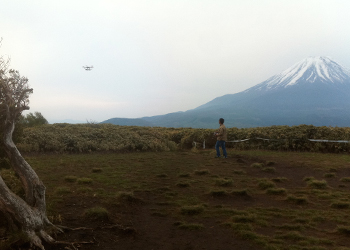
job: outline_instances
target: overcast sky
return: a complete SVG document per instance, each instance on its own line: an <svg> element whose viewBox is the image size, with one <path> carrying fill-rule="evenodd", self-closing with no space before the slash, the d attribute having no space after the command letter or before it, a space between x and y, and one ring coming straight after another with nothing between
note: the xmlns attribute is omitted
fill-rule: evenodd
<svg viewBox="0 0 350 250"><path fill-rule="evenodd" d="M51 122L69 119L84 121L102 121L116 117L133 118L157 115L193 109L219 96L240 92L261 82L309 56L328 56L350 69L350 1L346 0L170 0L55 0L2 0L0 12L0 35L3 39L0 54L11 58L11 68L17 69L22 75L27 77L34 92L31 97L30 112L39 111ZM83 65L94 65L93 71L84 71Z"/></svg>

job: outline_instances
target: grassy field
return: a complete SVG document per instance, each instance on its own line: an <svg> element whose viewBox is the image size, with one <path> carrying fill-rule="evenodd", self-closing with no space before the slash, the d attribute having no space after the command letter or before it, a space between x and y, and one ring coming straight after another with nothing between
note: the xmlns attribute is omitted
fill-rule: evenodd
<svg viewBox="0 0 350 250"><path fill-rule="evenodd" d="M204 249L332 249L345 250L350 248L350 155L333 154L259 151L229 151L229 159L216 159L214 150L193 150L174 152L64 154L38 154L25 157L43 181L47 188L47 205L49 218L55 223L78 229L57 236L60 241L78 242L74 245L45 246L48 249ZM2 174L7 181L11 183L11 188L19 194L18 181L9 170L3 169ZM5 239L6 232L0 228L0 238Z"/></svg>

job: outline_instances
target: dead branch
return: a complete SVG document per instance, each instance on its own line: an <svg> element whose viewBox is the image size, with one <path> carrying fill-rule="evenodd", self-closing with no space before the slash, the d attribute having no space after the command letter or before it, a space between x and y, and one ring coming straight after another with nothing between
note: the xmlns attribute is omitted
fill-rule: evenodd
<svg viewBox="0 0 350 250"><path fill-rule="evenodd" d="M73 247L74 250L76 250L79 248L74 245L76 245L80 246L78 245L89 244L94 244L96 243L92 241L84 242L70 242L60 241L56 241L52 244L63 245L67 245ZM66 247L65 249L67 249ZM68 249L70 249L69 247Z"/></svg>
<svg viewBox="0 0 350 250"><path fill-rule="evenodd" d="M125 227L121 225L116 224L114 225L103 227L98 227L95 229L116 229L121 231L125 233L136 233L136 232L135 228L131 227Z"/></svg>
<svg viewBox="0 0 350 250"><path fill-rule="evenodd" d="M95 230L92 228L82 227L76 228L72 228L60 225L56 225L57 227L63 230L67 231L71 231L86 230Z"/></svg>

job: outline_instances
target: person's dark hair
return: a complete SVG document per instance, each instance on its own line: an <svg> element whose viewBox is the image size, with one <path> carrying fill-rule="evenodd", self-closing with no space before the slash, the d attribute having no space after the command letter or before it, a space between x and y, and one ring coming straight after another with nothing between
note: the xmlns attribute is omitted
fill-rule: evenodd
<svg viewBox="0 0 350 250"><path fill-rule="evenodd" d="M221 124L224 124L224 120L225 119L221 118L219 120Z"/></svg>

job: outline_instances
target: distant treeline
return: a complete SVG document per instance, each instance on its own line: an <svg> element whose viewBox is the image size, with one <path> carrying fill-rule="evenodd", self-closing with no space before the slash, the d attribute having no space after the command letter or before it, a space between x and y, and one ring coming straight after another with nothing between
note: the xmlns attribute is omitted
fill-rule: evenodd
<svg viewBox="0 0 350 250"><path fill-rule="evenodd" d="M21 152L72 152L77 153L81 152L108 151L116 152L139 151L171 151L185 149L189 149L193 147L193 142L197 142L197 148L202 147L201 143L205 140L206 148L213 148L217 139L213 135L214 129L173 128L151 127L122 126L107 124L50 124L39 126L24 128L23 132L17 142L17 146ZM248 141L236 143L228 142L226 147L233 147L237 149L261 149L268 150L301 151L345 153L350 152L350 143L337 143L311 142L307 139L350 140L350 128L330 127L317 127L310 125L301 125L297 126L279 126L248 128L228 128L228 141L252 138ZM256 138L277 139L274 141L267 141L252 139Z"/></svg>

